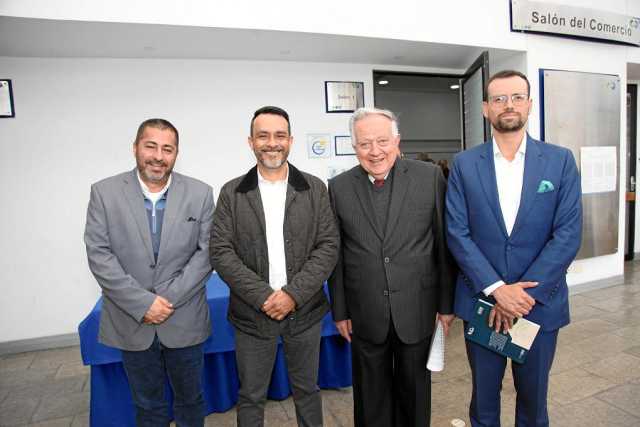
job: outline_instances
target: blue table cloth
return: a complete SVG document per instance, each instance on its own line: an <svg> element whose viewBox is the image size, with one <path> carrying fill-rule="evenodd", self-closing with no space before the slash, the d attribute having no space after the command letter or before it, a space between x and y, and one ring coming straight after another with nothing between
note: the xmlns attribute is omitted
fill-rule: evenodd
<svg viewBox="0 0 640 427"><path fill-rule="evenodd" d="M97 340L102 299L100 299L91 312L79 325L80 342L83 364L91 366L91 392L90 415L91 426L135 426L134 409L125 373L122 364L120 350L100 344ZM210 309L213 332L204 345L205 354L203 380L207 413L227 411L236 404L239 386L235 359L233 330L226 318L230 290L217 274L213 274L207 284L207 298ZM351 386L351 364L350 345L339 336L329 312L323 320L318 385L322 388L338 388ZM281 346L279 347L268 393L270 399L281 400L287 398L291 392L288 380L284 355ZM167 395L171 401L171 389L167 383Z"/></svg>

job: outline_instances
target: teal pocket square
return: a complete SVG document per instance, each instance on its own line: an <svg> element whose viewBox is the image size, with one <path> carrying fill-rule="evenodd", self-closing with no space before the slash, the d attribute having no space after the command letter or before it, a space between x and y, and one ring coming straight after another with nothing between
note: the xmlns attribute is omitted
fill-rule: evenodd
<svg viewBox="0 0 640 427"><path fill-rule="evenodd" d="M544 193L553 191L555 189L553 185L550 181L546 180L542 180L539 185L537 192L538 193Z"/></svg>

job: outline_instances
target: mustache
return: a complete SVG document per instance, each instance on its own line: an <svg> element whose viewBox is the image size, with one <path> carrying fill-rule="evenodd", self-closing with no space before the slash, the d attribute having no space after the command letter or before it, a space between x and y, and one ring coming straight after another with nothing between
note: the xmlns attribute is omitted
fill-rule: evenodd
<svg viewBox="0 0 640 427"><path fill-rule="evenodd" d="M166 162L161 161L157 162L159 161L148 160L150 161L146 161L145 164L151 166L167 166Z"/></svg>
<svg viewBox="0 0 640 427"><path fill-rule="evenodd" d="M284 148L280 146L275 146L271 147L265 147L259 150L259 151L263 153L278 152L283 152L284 150Z"/></svg>

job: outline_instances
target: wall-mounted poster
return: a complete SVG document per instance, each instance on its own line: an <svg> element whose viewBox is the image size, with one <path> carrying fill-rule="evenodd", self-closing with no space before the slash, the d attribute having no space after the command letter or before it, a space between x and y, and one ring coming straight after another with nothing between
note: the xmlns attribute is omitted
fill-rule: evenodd
<svg viewBox="0 0 640 427"><path fill-rule="evenodd" d="M307 146L308 156L310 159L317 158L325 158L330 157L331 152L331 148L330 144L331 134L307 134Z"/></svg>
<svg viewBox="0 0 640 427"><path fill-rule="evenodd" d="M364 107L364 82L325 81L325 100L327 113L339 113L352 112L359 108Z"/></svg>
<svg viewBox="0 0 640 427"><path fill-rule="evenodd" d="M11 80L4 79L0 79L0 118L6 118L15 117L15 113L13 103L13 95L12 91Z"/></svg>
<svg viewBox="0 0 640 427"><path fill-rule="evenodd" d="M335 156L356 155L355 150L352 144L350 136L337 135L334 137L335 145Z"/></svg>

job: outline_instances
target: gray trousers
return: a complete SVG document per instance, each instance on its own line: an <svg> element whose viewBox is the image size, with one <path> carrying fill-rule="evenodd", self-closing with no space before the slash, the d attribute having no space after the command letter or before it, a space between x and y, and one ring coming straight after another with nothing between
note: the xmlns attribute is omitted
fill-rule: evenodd
<svg viewBox="0 0 640 427"><path fill-rule="evenodd" d="M292 387L298 427L319 427L323 425L321 396L317 384L322 321L295 336L289 332L288 320L282 320L280 330L288 372L289 381ZM264 423L264 411L267 394L278 346L278 337L262 338L247 334L235 328L236 358L240 382L240 387L237 408L237 427L262 427Z"/></svg>

